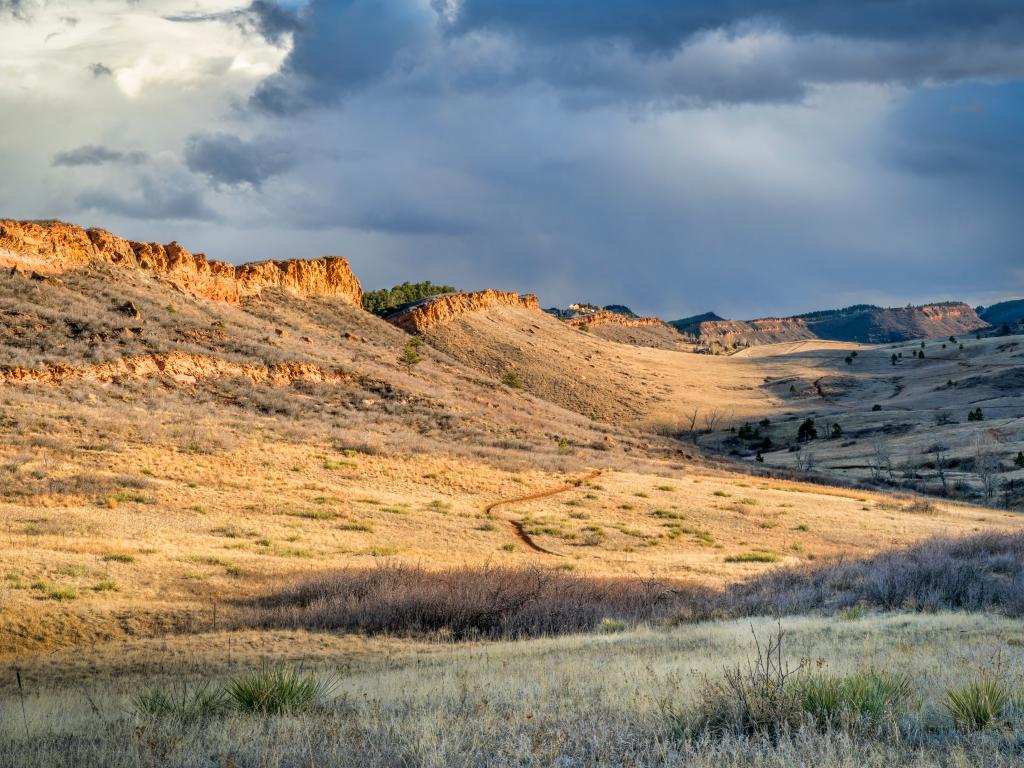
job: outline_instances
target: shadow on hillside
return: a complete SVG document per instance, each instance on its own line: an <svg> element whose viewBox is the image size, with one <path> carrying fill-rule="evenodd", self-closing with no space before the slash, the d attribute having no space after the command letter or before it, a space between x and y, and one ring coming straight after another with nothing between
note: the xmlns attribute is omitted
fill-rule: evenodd
<svg viewBox="0 0 1024 768"><path fill-rule="evenodd" d="M779 569L720 591L694 584L653 579L593 578L545 568L463 567L433 572L420 566L388 565L369 570L345 570L320 574L243 606L240 627L303 629L458 640L526 638L595 631L616 631L640 623L667 624L760 615L786 615L835 612L856 605L883 610L936 611L940 610L997 611L1012 616L1024 615L1024 534L989 533L962 539L933 539L905 549L861 559L847 559Z"/></svg>

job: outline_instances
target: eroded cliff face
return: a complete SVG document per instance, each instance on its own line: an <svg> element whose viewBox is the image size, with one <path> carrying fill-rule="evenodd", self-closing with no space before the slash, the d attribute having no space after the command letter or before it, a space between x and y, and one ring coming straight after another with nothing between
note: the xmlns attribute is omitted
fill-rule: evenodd
<svg viewBox="0 0 1024 768"><path fill-rule="evenodd" d="M667 326L661 319L649 317L632 317L609 311L601 311L588 316L577 317L566 321L569 326L579 328L584 326L593 327L604 325L617 325L627 327L654 327Z"/></svg>
<svg viewBox="0 0 1024 768"><path fill-rule="evenodd" d="M767 344L815 338L815 334L809 329L804 321L798 318L763 318L750 321L712 321L702 322L697 325L695 334L701 342L716 343L725 346Z"/></svg>
<svg viewBox="0 0 1024 768"><path fill-rule="evenodd" d="M919 306L894 308L860 307L817 313L803 317L767 318L748 321L707 321L688 326L681 331L708 345L741 346L796 341L815 338L862 343L893 343L910 339L962 335L988 326L969 305L958 303L939 303Z"/></svg>
<svg viewBox="0 0 1024 768"><path fill-rule="evenodd" d="M428 298L407 309L399 311L385 318L392 324L410 333L420 333L436 325L447 322L467 313L486 311L501 307L512 307L540 311L537 297L532 294L520 295L515 293L488 289L482 291L465 293L447 294Z"/></svg>
<svg viewBox="0 0 1024 768"><path fill-rule="evenodd" d="M305 260L267 261L237 266L207 259L204 254L193 254L176 242L165 245L129 241L100 229L86 229L61 222L24 222L3 219L0 223L0 267L15 268L47 275L83 267L97 260L122 267L148 270L197 295L214 300L237 304L243 296L258 294L264 288L281 288L297 294L338 297L360 307L362 291L360 284L344 258L334 257Z"/></svg>
<svg viewBox="0 0 1024 768"><path fill-rule="evenodd" d="M254 383L268 383L274 386L285 386L298 381L321 383L344 383L354 380L355 376L339 369L328 369L309 363L293 362L268 365L240 364L206 355L173 352L164 354L139 355L96 364L77 366L63 364L42 368L0 367L0 384L60 384L70 380L91 381L105 383L122 380L150 378L162 376L180 383L192 383L201 379L232 377L246 378Z"/></svg>

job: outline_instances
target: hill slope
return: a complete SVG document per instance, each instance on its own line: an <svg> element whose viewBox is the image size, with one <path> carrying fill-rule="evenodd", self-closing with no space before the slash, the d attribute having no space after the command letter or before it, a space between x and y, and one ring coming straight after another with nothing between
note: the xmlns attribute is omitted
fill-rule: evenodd
<svg viewBox="0 0 1024 768"><path fill-rule="evenodd" d="M998 303L981 309L979 315L984 321L993 326L1000 326L1005 323L1011 326L1016 324L1024 325L1024 299Z"/></svg>
<svg viewBox="0 0 1024 768"><path fill-rule="evenodd" d="M874 344L899 342L914 339L964 335L986 327L988 323L966 304L950 302L911 307L885 308L868 305L859 305L837 310L828 310L781 318L765 318L748 321L686 319L672 323L679 331L695 338L704 345L727 348L796 341L815 338L827 340Z"/></svg>

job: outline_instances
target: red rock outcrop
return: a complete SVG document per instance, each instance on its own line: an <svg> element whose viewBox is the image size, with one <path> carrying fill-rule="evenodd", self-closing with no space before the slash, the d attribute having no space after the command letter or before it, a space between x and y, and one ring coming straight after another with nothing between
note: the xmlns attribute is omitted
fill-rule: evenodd
<svg viewBox="0 0 1024 768"><path fill-rule="evenodd" d="M333 257L305 260L266 261L236 266L222 262L208 260L204 254L193 254L176 242L165 245L129 241L100 229L87 229L57 221L29 222L2 220L0 224L0 267L14 267L52 275L99 261L122 267L148 270L199 296L235 304L244 296L257 294L264 288L281 288L305 296L328 296L341 298L357 306L361 305L362 288L343 257Z"/></svg>
<svg viewBox="0 0 1024 768"><path fill-rule="evenodd" d="M106 362L82 366L60 364L40 369L16 367L0 368L0 384L60 384L70 380L78 380L105 383L121 380L164 376L183 383L212 378L241 377L256 383L268 383L275 386L284 386L296 381L323 383L341 383L355 380L355 376L339 369L326 369L313 364L296 362L268 365L240 364L213 357L179 352L165 354L139 355Z"/></svg>
<svg viewBox="0 0 1024 768"><path fill-rule="evenodd" d="M748 321L704 321L679 329L706 345L740 346L775 343L818 338L832 340L866 343L891 343L918 338L955 336L972 332L987 326L974 309L964 303L949 302L915 306L887 308L863 305L784 318L765 318Z"/></svg>
<svg viewBox="0 0 1024 768"><path fill-rule="evenodd" d="M501 307L512 307L540 311L537 297L532 294L520 295L515 293L489 289L481 291L466 293L445 294L425 299L408 308L387 317L389 322L411 333L419 333L437 324L444 323L467 313L485 311Z"/></svg>
<svg viewBox="0 0 1024 768"><path fill-rule="evenodd" d="M721 344L725 346L767 344L816 338L815 334L809 329L804 321L798 318L762 318L749 321L708 321L699 323L695 334L702 342Z"/></svg>
<svg viewBox="0 0 1024 768"><path fill-rule="evenodd" d="M613 324L628 327L652 327L669 326L658 318L648 317L633 317L610 311L600 311L588 316L576 317L566 321L569 326L579 328L584 326L593 327Z"/></svg>

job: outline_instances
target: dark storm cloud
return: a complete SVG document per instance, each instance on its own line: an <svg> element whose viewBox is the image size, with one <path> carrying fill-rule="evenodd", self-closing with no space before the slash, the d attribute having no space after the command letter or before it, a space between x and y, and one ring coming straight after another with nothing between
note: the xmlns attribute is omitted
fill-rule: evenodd
<svg viewBox="0 0 1024 768"><path fill-rule="evenodd" d="M87 190L78 195L76 203L81 208L128 218L152 221L172 220L212 221L218 218L217 214L206 205L201 192L186 178L176 178L166 174L157 179L147 176L139 179L134 190L126 193L116 192L106 187Z"/></svg>
<svg viewBox="0 0 1024 768"><path fill-rule="evenodd" d="M257 141L249 142L228 133L195 134L186 141L184 157L189 170L204 175L217 185L236 186L247 184L257 188L270 177L285 172L296 164L295 152L285 143L273 141Z"/></svg>
<svg viewBox="0 0 1024 768"><path fill-rule="evenodd" d="M853 82L914 84L932 80L948 82L963 78L1020 76L1024 71L1024 53L1018 43L1024 30L1024 12L1018 0L697 0L434 0L434 14L410 0L312 0L294 37L294 46L281 72L261 84L253 102L268 112L281 114L328 104L390 77L421 93L453 89L482 91L540 81L558 89L569 104L586 107L615 102L629 102L671 109L727 103L787 102L800 100L813 85Z"/></svg>
<svg viewBox="0 0 1024 768"><path fill-rule="evenodd" d="M282 7L272 0L254 0L247 10L247 14L254 22L258 31L269 41L276 44L286 35L295 31L300 27L300 21L298 15L293 11Z"/></svg>
<svg viewBox="0 0 1024 768"><path fill-rule="evenodd" d="M383 205L368 213L355 217L347 225L355 229L389 234L408 235L458 236L469 234L472 229L467 224L421 210L388 206Z"/></svg>
<svg viewBox="0 0 1024 768"><path fill-rule="evenodd" d="M404 53L410 55L410 66L415 63L416 52L424 52L437 21L433 13L406 0L312 0L304 14L304 22L295 33L294 45L282 72L264 82L254 95L253 102L267 111L279 114L298 110L311 105L332 101L340 96L371 84L389 70Z"/></svg>
<svg viewBox="0 0 1024 768"><path fill-rule="evenodd" d="M866 39L914 41L937 36L1004 38L1022 29L1024 13L1018 0L812 0L596 0L460 0L449 26L456 32L487 28L512 31L522 36L546 42L576 41L591 38L625 38L641 49L670 50L697 33L720 29L734 29L741 25L779 25L795 34L819 34ZM442 0L434 5L443 9Z"/></svg>
<svg viewBox="0 0 1024 768"><path fill-rule="evenodd" d="M891 119L885 157L891 166L930 178L957 177L970 180L976 189L981 185L1000 192L1009 200L1024 200L1024 145L1020 138L1024 133L1024 83L954 86L941 89L931 89L914 94Z"/></svg>
<svg viewBox="0 0 1024 768"><path fill-rule="evenodd" d="M54 166L76 167L83 166L95 166L109 164L121 164L138 165L147 161L149 155L140 151L131 151L125 152L98 145L85 145L72 150L61 152L55 155L52 162Z"/></svg>
<svg viewBox="0 0 1024 768"><path fill-rule="evenodd" d="M214 21L227 22L239 25L243 30L256 32L275 45L280 43L285 36L300 28L300 19L296 12L280 5L272 0L254 0L247 8L213 13L197 13L173 15L164 17L166 20L180 23L197 23Z"/></svg>
<svg viewBox="0 0 1024 768"><path fill-rule="evenodd" d="M21 19L28 10L28 0L0 0L0 14L8 14Z"/></svg>

